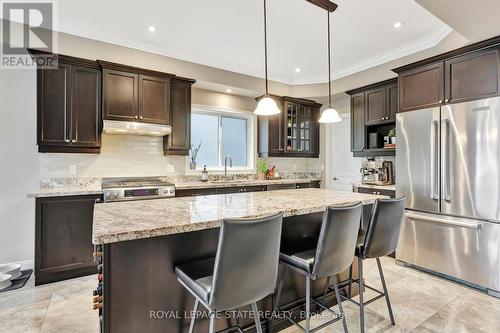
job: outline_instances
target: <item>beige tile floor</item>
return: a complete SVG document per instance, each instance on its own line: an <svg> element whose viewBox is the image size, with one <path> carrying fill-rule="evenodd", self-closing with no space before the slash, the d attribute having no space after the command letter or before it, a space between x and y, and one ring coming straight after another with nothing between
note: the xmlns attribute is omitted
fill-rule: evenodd
<svg viewBox="0 0 500 333"><path fill-rule="evenodd" d="M367 306L365 319L367 332L450 332L454 333L469 332L500 332L500 300L470 288L409 268L399 267L392 258L383 258L382 263L388 286L396 322L395 327L390 324L384 298ZM96 285L96 276L90 276L57 283L36 287L31 280L22 290L9 292L0 294L0 333L35 332L47 333L52 332L62 333L66 332L77 333L81 332L98 333L97 313L91 309L91 293ZM344 304L349 332L359 332L359 317L358 310L354 305ZM375 287L380 286L375 260L367 260L365 264L365 275L367 283ZM326 328L318 332L342 332L342 322L338 322ZM313 327L328 319L315 318L312 323ZM284 333L301 332L293 327L282 332ZM364 298L370 298L375 294L367 290Z"/></svg>

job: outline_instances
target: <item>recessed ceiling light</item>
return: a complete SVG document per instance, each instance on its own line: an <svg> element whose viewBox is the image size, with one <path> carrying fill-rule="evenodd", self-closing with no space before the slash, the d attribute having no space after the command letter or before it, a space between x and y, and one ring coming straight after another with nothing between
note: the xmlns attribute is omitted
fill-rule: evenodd
<svg viewBox="0 0 500 333"><path fill-rule="evenodd" d="M397 29L401 28L403 26L403 22L399 21L397 23L396 21L393 25L394 28Z"/></svg>
<svg viewBox="0 0 500 333"><path fill-rule="evenodd" d="M226 93L231 93L232 91L232 89L228 89L230 88L226 89Z"/></svg>
<svg viewBox="0 0 500 333"><path fill-rule="evenodd" d="M156 27L151 25L148 27L148 30L151 32L155 32L156 31Z"/></svg>
<svg viewBox="0 0 500 333"><path fill-rule="evenodd" d="M300 69L302 68L298 67L296 69L295 67L295 72L298 73L302 70Z"/></svg>

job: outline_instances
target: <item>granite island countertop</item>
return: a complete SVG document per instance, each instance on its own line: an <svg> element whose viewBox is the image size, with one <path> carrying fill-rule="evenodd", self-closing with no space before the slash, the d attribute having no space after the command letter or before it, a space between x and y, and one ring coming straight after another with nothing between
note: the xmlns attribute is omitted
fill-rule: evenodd
<svg viewBox="0 0 500 333"><path fill-rule="evenodd" d="M195 197L188 197L96 204L94 209L93 244L102 244L188 232L219 227L223 218L248 218L283 212L285 217L320 212L329 206L340 206L352 204L360 201L364 204L372 204L376 198L388 198L377 195L334 191L313 188L309 189L295 189L260 192L215 195Z"/></svg>

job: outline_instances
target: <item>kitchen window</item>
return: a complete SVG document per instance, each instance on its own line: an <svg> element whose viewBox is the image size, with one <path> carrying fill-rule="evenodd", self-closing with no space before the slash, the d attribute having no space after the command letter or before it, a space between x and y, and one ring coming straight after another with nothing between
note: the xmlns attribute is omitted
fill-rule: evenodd
<svg viewBox="0 0 500 333"><path fill-rule="evenodd" d="M201 145L196 160L198 170L203 168L205 164L209 170L223 170L226 156L230 155L234 166L227 170L253 170L254 166L254 127L255 117L249 112L245 112L199 108L193 108L191 116L191 144L194 149L201 143Z"/></svg>

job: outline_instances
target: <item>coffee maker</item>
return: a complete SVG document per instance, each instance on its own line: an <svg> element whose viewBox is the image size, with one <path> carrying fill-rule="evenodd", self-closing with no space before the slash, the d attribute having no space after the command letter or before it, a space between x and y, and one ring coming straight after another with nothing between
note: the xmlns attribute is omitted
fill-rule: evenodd
<svg viewBox="0 0 500 333"><path fill-rule="evenodd" d="M362 184L381 185L390 185L394 184L393 177L393 166L391 161L380 160L380 161L371 160L367 160L362 162L362 167L360 171L362 175Z"/></svg>

